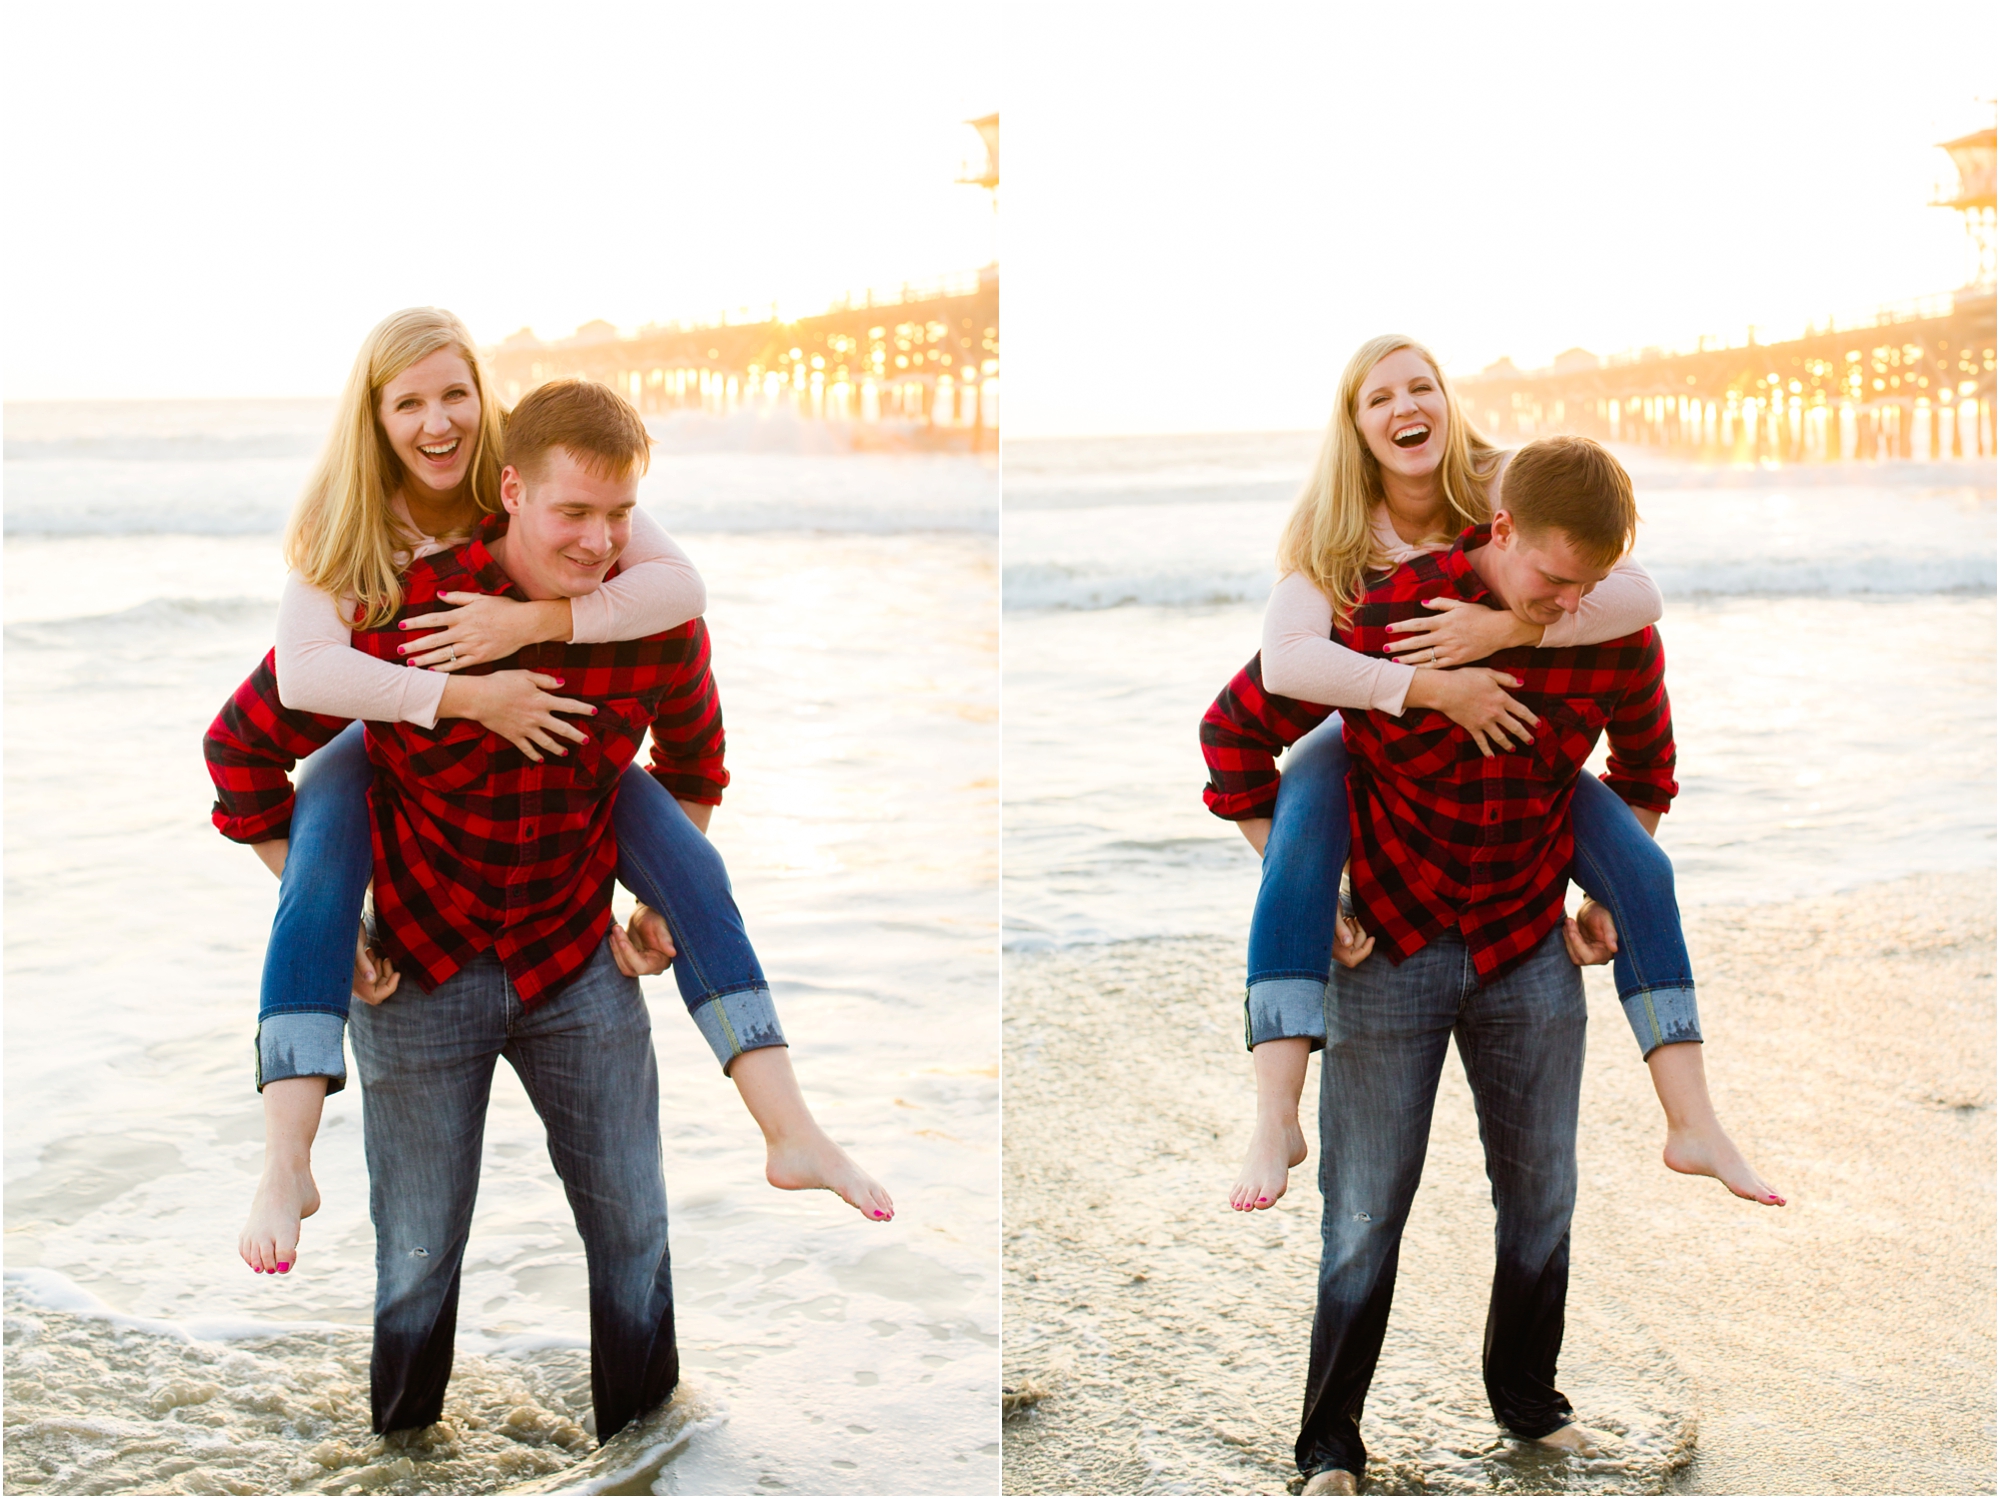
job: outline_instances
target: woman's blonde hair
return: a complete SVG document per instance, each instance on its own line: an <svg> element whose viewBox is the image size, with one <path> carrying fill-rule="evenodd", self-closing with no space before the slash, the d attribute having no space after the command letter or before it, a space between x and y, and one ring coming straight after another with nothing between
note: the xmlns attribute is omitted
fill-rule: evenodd
<svg viewBox="0 0 2000 1499"><path fill-rule="evenodd" d="M363 606L359 627L373 628L387 622L402 604L402 583L393 555L408 543L398 535L389 503L405 475L380 426L376 408L383 387L413 365L443 348L456 352L469 366L481 406L468 473L471 498L481 513L499 512L504 418L467 329L451 312L425 306L396 312L377 325L364 340L343 390L329 440L289 522L284 542L286 561L308 581L337 598L353 597Z"/></svg>
<svg viewBox="0 0 2000 1499"><path fill-rule="evenodd" d="M1466 526L1490 520L1487 485L1496 470L1500 450L1469 425L1436 359L1412 338L1386 334L1367 341L1352 355L1341 378L1337 399L1313 470L1281 535L1277 559L1279 571L1303 573L1333 603L1336 621L1345 621L1362 595L1365 575L1387 565L1376 543L1371 518L1373 507L1384 499L1379 464L1358 427L1356 408L1363 384L1376 365L1391 353L1409 348L1429 364L1444 397L1447 414L1443 456L1437 472L1447 506L1449 530L1439 536L1447 540Z"/></svg>

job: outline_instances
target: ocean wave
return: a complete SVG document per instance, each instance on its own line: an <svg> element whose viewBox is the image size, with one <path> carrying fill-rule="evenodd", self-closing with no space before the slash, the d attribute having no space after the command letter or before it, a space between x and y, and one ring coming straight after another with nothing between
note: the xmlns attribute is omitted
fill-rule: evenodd
<svg viewBox="0 0 2000 1499"><path fill-rule="evenodd" d="M51 438L7 438L3 456L10 465L74 461L93 462L229 463L254 460L313 458L325 444L326 433L317 430L309 432L264 432L232 436L212 433L179 433L159 434L117 433Z"/></svg>
<svg viewBox="0 0 2000 1499"><path fill-rule="evenodd" d="M124 646L165 636L184 638L191 632L239 632L247 627L268 633L276 617L278 602L275 598L224 597L216 598L153 598L133 607L109 613L9 623L3 635L8 646L48 649L74 648L105 640Z"/></svg>
<svg viewBox="0 0 2000 1499"><path fill-rule="evenodd" d="M1977 554L1959 555L1774 560L1765 558L1711 559L1688 563L1659 562L1647 564L1652 575L1667 597L1820 597L1947 594L1992 595L1995 591L1995 557Z"/></svg>
<svg viewBox="0 0 2000 1499"><path fill-rule="evenodd" d="M1269 594L1274 577L1269 567L1233 573L1114 573L1050 563L1010 565L1003 570L1003 607L1012 610L1066 610L1091 611L1133 606L1192 608L1263 601Z"/></svg>
<svg viewBox="0 0 2000 1499"><path fill-rule="evenodd" d="M1668 598L1761 597L1846 597L1947 595L1992 596L1996 591L1994 557L1973 554L1953 556L1779 560L1756 558L1649 564L1649 571ZM1265 602L1274 580L1272 570L1123 572L1050 563L1009 565L1003 572L1003 598L1006 609L1095 611L1125 607L1195 608Z"/></svg>

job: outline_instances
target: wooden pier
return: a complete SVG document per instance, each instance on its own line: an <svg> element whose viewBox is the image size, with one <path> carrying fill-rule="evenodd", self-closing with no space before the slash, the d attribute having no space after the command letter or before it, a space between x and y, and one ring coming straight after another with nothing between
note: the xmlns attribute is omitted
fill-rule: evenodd
<svg viewBox="0 0 2000 1499"><path fill-rule="evenodd" d="M818 315L785 322L777 317L649 326L624 336L608 323L589 323L568 338L545 343L526 329L483 353L508 402L546 380L575 376L601 381L625 393L643 411L703 410L721 414L748 408L786 406L804 417L871 428L898 429L917 442L980 448L997 444L999 381L999 277L997 265L955 277L854 296Z"/></svg>
<svg viewBox="0 0 2000 1499"><path fill-rule="evenodd" d="M1548 369L1524 373L1505 360L1457 383L1467 414L1497 440L1510 443L1545 433L1575 433L1623 443L1656 446L1715 460L1799 462L1992 456L1995 452L1995 295L1989 286L1929 299L1843 324L1836 320L1784 342L1759 342L1754 333L1741 344L1601 359L1583 350L1568 351Z"/></svg>

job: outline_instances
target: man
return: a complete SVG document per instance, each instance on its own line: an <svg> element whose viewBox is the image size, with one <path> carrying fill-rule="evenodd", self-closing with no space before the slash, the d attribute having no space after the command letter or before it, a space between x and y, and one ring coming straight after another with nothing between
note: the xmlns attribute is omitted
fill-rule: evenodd
<svg viewBox="0 0 2000 1499"><path fill-rule="evenodd" d="M377 935L391 960L418 981L384 1003L352 1006L350 1026L361 1083L378 1261L371 1399L376 1431L426 1426L439 1418L451 1364L459 1284L493 1064L506 1054L541 1116L585 1246L590 1280L593 1399L600 1441L670 1395L678 1378L651 1025L634 973L658 970L672 951L662 925L618 934L611 921L613 792L650 729L652 772L702 827L728 778L705 627L699 619L655 637L600 645L538 644L515 659L567 693L585 733L564 751L532 761L471 720L445 720L436 728L370 723ZM452 590L542 599L582 596L604 581L625 542L650 439L635 411L609 389L567 380L531 391L510 416L502 494L507 514L488 518L475 541L413 564L397 619L355 635L355 646L394 662L401 620L430 612ZM265 848L284 835L291 809L290 765L344 728L342 721L283 709L269 657L211 726L207 748L224 834ZM341 1074L339 1027L313 1014L272 1016L259 1039L267 1094L297 1084L293 1126L308 1145L329 1078ZM288 1058L285 1077L270 1077L271 1058Z"/></svg>
<svg viewBox="0 0 2000 1499"><path fill-rule="evenodd" d="M1447 1037L1455 1036L1478 1110L1497 1215L1495 1268L1482 1363L1495 1419L1520 1438L1587 1453L1593 1442L1554 1383L1566 1295L1585 1008L1576 962L1608 959L1608 921L1566 933L1563 904L1574 846L1567 816L1576 776L1603 731L1611 740L1607 780L1650 829L1675 795L1674 748L1659 639L1652 628L1596 646L1502 651L1485 664L1518 680L1517 698L1535 712L1532 743L1485 755L1466 732L1437 712L1344 711L1353 828L1352 895L1356 924L1328 989L1321 1103L1323 1250L1298 1460L1309 1493L1356 1493L1366 1456L1357 1425L1388 1319L1401 1235L1419 1179ZM1539 626L1574 608L1631 545L1637 517L1629 477L1605 449L1581 438L1532 442L1512 459L1492 524L1469 529L1448 552L1423 554L1370 586L1339 638L1354 650L1385 656L1390 624L1425 613L1423 600L1447 596L1504 608ZM1264 694L1255 660L1225 691L1203 726L1214 802L1254 807L1257 787L1275 779L1271 755L1324 718L1327 710Z"/></svg>

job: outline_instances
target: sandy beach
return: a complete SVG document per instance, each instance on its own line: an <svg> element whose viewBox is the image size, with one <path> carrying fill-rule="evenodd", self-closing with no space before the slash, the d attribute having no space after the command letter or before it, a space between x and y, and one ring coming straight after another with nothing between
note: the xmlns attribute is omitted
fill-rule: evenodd
<svg viewBox="0 0 2000 1499"><path fill-rule="evenodd" d="M1446 1063L1426 1174L1408 1229L1389 1337L1364 1421L1371 1492L1977 1493L1994 1491L1994 880L1985 875L1917 875L1828 897L1689 912L1713 1090L1726 1125L1791 1203L1763 1210L1660 1166L1661 1119L1604 968L1588 972L1593 1036L1585 1079L1568 1329L1559 1379L1583 1419L1617 1437L1609 1456L1591 1462L1535 1456L1502 1439L1485 1409L1477 1376L1492 1222L1469 1096L1455 1057ZM1291 1461L1318 1249L1317 1147L1276 1209L1243 1218L1225 1204L1251 1116L1251 1070L1240 1039L1241 943L1205 937L1009 955L1006 974L1005 1384L1018 1394L1003 1437L1006 1492L1281 1492L1298 1481Z"/></svg>

